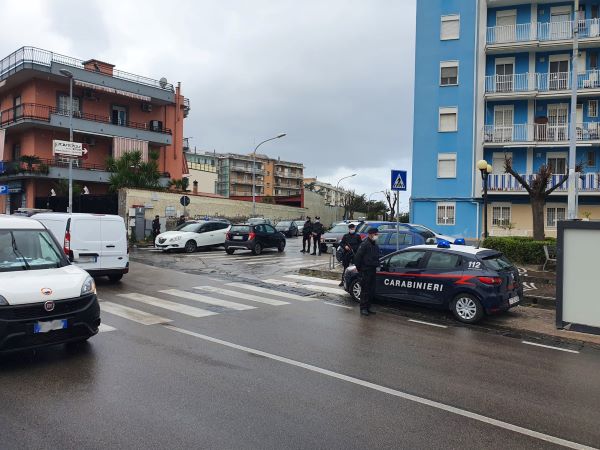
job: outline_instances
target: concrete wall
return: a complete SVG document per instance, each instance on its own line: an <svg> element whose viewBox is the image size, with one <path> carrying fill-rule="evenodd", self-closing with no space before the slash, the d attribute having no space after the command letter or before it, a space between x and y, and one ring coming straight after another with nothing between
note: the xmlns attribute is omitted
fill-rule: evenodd
<svg viewBox="0 0 600 450"><path fill-rule="evenodd" d="M194 181L198 181L198 193L209 193L213 194L216 193L216 184L218 177L217 172L209 172L201 170L192 169L188 169L190 174L186 177L189 178L189 184L188 189L192 190Z"/></svg>

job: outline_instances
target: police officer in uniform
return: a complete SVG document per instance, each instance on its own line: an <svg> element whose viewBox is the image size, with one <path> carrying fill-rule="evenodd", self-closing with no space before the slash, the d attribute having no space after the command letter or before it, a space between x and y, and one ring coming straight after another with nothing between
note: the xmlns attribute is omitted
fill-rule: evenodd
<svg viewBox="0 0 600 450"><path fill-rule="evenodd" d="M161 226L160 224L160 220L158 215L157 214L152 222L152 232L154 244L156 247L156 238L160 233Z"/></svg>
<svg viewBox="0 0 600 450"><path fill-rule="evenodd" d="M177 226L183 225L186 221L186 219L184 215L181 215L178 220L177 222Z"/></svg>
<svg viewBox="0 0 600 450"><path fill-rule="evenodd" d="M317 250L319 257L321 254L321 248L320 243L322 234L324 234L324 227L320 221L320 217L316 215L315 222L312 227L313 245L313 251L312 255L316 255Z"/></svg>
<svg viewBox="0 0 600 450"><path fill-rule="evenodd" d="M306 253L306 252L310 253L311 241L312 231L313 225L310 217L307 217L307 218L303 226L303 237L302 242L303 248L300 253ZM306 250L306 245L308 242L308 250Z"/></svg>
<svg viewBox="0 0 600 450"><path fill-rule="evenodd" d="M348 233L343 236L340 242L340 245L343 250L343 255L342 262L343 266L342 279L339 286L343 286L344 275L347 268L351 263L362 242L360 235L356 234L356 228L354 224L348 224Z"/></svg>
<svg viewBox="0 0 600 450"><path fill-rule="evenodd" d="M361 278L360 311L360 315L368 316L376 313L370 309L372 300L375 294L376 278L376 272L379 265L380 252L377 244L378 232L378 228L370 228L368 231L368 236L361 244L355 256L354 261Z"/></svg>

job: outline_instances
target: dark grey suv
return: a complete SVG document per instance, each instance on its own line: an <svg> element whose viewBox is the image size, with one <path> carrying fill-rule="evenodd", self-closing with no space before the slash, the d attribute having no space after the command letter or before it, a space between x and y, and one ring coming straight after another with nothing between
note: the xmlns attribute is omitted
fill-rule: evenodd
<svg viewBox="0 0 600 450"><path fill-rule="evenodd" d="M227 234L224 246L226 253L231 255L237 250L249 250L255 255L261 254L264 249L271 248L275 248L280 252L285 251L286 239L283 233L277 231L272 225L266 224L238 224L232 226Z"/></svg>

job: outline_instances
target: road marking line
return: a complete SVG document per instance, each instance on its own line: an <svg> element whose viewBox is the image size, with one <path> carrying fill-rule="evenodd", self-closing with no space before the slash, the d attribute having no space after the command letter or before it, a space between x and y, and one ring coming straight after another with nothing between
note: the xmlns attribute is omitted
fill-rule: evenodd
<svg viewBox="0 0 600 450"><path fill-rule="evenodd" d="M300 258L287 258L280 256L281 257L276 257L262 258L258 261L253 261L246 263L249 265L254 265L263 264L264 261L274 262L278 260L282 261L283 264L289 263L290 264L296 264L303 260Z"/></svg>
<svg viewBox="0 0 600 450"><path fill-rule="evenodd" d="M228 286L230 286L252 291L258 292L275 296L284 297L287 299L291 299L299 301L303 301L307 302L311 301L315 301L318 299L311 297L307 297L294 294L290 293L283 292L257 286L251 285L244 283L233 282L231 283L227 283Z"/></svg>
<svg viewBox="0 0 600 450"><path fill-rule="evenodd" d="M448 326L429 322L412 319L408 319L409 322L411 322L426 325L427 325L435 327L444 328L448 328Z"/></svg>
<svg viewBox="0 0 600 450"><path fill-rule="evenodd" d="M99 327L99 331L100 333L107 332L115 331L116 329L116 328L103 323L101 323Z"/></svg>
<svg viewBox="0 0 600 450"><path fill-rule="evenodd" d="M333 285L338 286L340 282L336 280L326 279L315 277L299 275L285 275L284 278L295 279L299 280L315 282L320 283Z"/></svg>
<svg viewBox="0 0 600 450"><path fill-rule="evenodd" d="M130 293L128 294L119 294L119 296L153 306L173 311L175 312L193 317L205 317L219 314L214 312L190 306L165 300L137 293Z"/></svg>
<svg viewBox="0 0 600 450"><path fill-rule="evenodd" d="M110 302L100 301L100 309L105 312L125 318L144 325L153 325L155 324L171 322L171 320L122 305Z"/></svg>
<svg viewBox="0 0 600 450"><path fill-rule="evenodd" d="M550 349L557 350L565 352L578 354L581 352L574 350L551 346L537 343L528 341L522 341L523 344L539 347Z"/></svg>
<svg viewBox="0 0 600 450"><path fill-rule="evenodd" d="M275 285L287 286L300 289L311 290L317 292L334 294L341 295L348 294L343 289L339 288L333 288L321 286L313 285L306 285L289 281L280 280L272 279L268 279L264 280L261 280L262 282Z"/></svg>
<svg viewBox="0 0 600 450"><path fill-rule="evenodd" d="M327 305L334 306L351 310L355 308L353 308L349 306L343 305L338 304L330 302L322 302Z"/></svg>
<svg viewBox="0 0 600 450"><path fill-rule="evenodd" d="M247 300L275 306L286 305L290 303L284 301L265 298L250 294L229 290L215 287L211 286L198 286L193 288L196 289L214 293Z"/></svg>
<svg viewBox="0 0 600 450"><path fill-rule="evenodd" d="M245 310L256 309L256 307L242 304L219 299L215 299L202 295L195 293L173 289L163 290L159 292L169 295L200 302L212 305L219 306L236 310Z"/></svg>
<svg viewBox="0 0 600 450"><path fill-rule="evenodd" d="M336 379L344 381L383 393L454 414L537 439L570 448L574 449L597 450L591 447L550 435L532 430L506 422L456 407L422 397L373 383L316 366L241 345L197 333L170 325L164 325L164 327L176 332L187 335L233 349L238 350L300 368Z"/></svg>

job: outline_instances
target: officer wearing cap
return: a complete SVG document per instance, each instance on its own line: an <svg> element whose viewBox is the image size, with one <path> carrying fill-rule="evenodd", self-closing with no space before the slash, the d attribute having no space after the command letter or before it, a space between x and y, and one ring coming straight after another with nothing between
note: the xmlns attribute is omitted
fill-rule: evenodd
<svg viewBox="0 0 600 450"><path fill-rule="evenodd" d="M343 266L342 279L339 286L343 286L344 277L346 270L351 263L353 258L361 244L361 239L360 235L356 234L355 225L350 223L348 226L348 233L343 236L340 242L340 246L343 252L342 261Z"/></svg>
<svg viewBox="0 0 600 450"><path fill-rule="evenodd" d="M368 231L368 236L361 244L354 258L355 265L360 274L361 280L360 309L360 314L364 316L374 315L376 313L371 310L371 301L375 295L376 277L376 272L379 265L380 251L377 243L378 235L378 228L370 228Z"/></svg>
<svg viewBox="0 0 600 450"><path fill-rule="evenodd" d="M305 222L303 226L303 230L302 232L303 236L302 243L302 247L301 253L306 253L306 252L310 253L311 242L312 238L312 234L313 224L310 217L307 217ZM306 250L306 244L308 244L308 250Z"/></svg>
<svg viewBox="0 0 600 450"><path fill-rule="evenodd" d="M313 250L312 255L316 255L317 250L319 257L321 254L321 248L320 243L322 234L324 234L324 229L323 225L320 221L320 217L316 215L315 220L312 228L313 242Z"/></svg>

